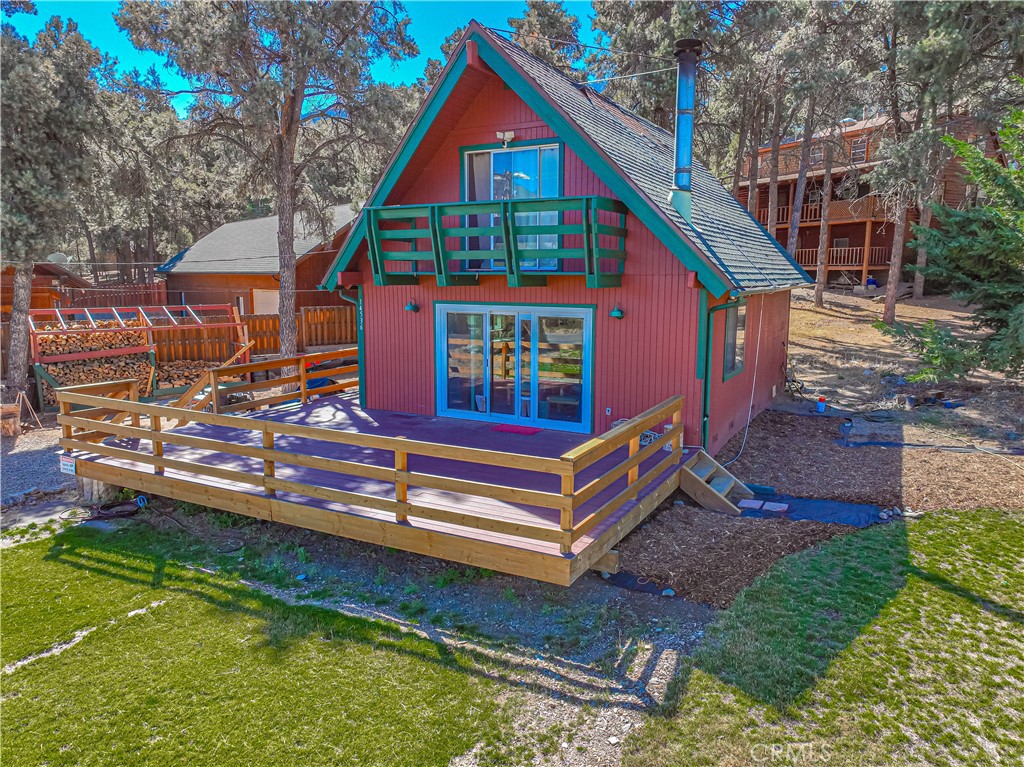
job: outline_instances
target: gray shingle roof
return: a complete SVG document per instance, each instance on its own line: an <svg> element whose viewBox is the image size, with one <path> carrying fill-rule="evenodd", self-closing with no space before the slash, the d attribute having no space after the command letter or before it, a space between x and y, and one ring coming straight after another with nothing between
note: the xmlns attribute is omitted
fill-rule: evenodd
<svg viewBox="0 0 1024 767"><path fill-rule="evenodd" d="M227 223L197 241L183 253L170 259L158 268L157 272L192 273L275 274L279 273L279 256L277 242L278 220L276 216ZM300 256L310 251L352 222L355 216L349 204L331 207L334 220L333 229L326 238L311 222L305 222L298 213L295 218L295 253Z"/></svg>
<svg viewBox="0 0 1024 767"><path fill-rule="evenodd" d="M538 91L560 107L576 123L582 134L607 155L623 174L719 269L739 291L754 291L807 283L812 281L789 255L748 213L745 209L704 166L695 161L692 176L692 225L682 218L668 200L673 184L674 151L672 134L578 83L508 40L489 30L484 30L496 46L537 85Z"/></svg>

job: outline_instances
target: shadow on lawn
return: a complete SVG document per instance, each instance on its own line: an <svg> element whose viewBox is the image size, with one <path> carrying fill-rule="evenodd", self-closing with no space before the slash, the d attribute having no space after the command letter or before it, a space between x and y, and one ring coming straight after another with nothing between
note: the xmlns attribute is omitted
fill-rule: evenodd
<svg viewBox="0 0 1024 767"><path fill-rule="evenodd" d="M414 626L425 637L403 632L394 618L382 616L364 618L317 606L289 604L269 594L183 562L180 552L189 550L188 539L178 535L147 532L138 535L125 528L114 534L74 527L57 535L45 559L96 575L149 588L161 593L177 593L198 599L216 609L243 614L261 621L264 641L260 649L271 650L277 659L284 660L297 642L316 636L328 641L356 642L444 666L507 685L581 704L607 705L610 696L625 691L617 679L614 683L591 666L552 656L544 657L544 664L534 663L537 649L474 637L473 646L461 642L456 655L443 640L443 632L427 624ZM639 677L644 683L664 659L651 657ZM648 710L658 705L652 699L646 704L618 702L619 707ZM562 685L548 682L555 677ZM677 670L676 658L671 673Z"/></svg>
<svg viewBox="0 0 1024 767"><path fill-rule="evenodd" d="M672 715L685 697L691 674L697 670L714 676L752 698L783 712L817 684L835 658L865 631L906 584L906 576L914 571L909 559L906 525L901 522L876 526L833 539L823 546L789 556L744 591L730 608L722 612L708 634L708 640L673 685L665 711Z"/></svg>

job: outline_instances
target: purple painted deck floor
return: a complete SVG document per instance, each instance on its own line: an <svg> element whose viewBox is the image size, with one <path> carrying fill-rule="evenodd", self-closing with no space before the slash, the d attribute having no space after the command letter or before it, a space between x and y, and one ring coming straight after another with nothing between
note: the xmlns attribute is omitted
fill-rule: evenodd
<svg viewBox="0 0 1024 767"><path fill-rule="evenodd" d="M588 435L546 429L531 435L495 431L492 423L360 409L353 393L307 403L255 412L247 417L383 436L399 436L418 441L477 448L542 457L556 457L592 438ZM476 515L559 529L558 510L409 485L409 502ZM409 454L408 461L410 471L556 493L560 492L560 477L532 471ZM390 499L395 497L393 483L277 462L276 474L278 478ZM274 445L277 450L358 462L393 469L393 452L279 434ZM549 543L418 518L409 518L408 525L550 554L559 554L557 544ZM262 460L187 447L165 444L166 457L262 475ZM260 433L227 427L193 423L175 431L236 444L262 446ZM394 523L393 514L279 491L280 499ZM574 545L573 554L579 553L672 474L672 467L643 490L636 501L629 502ZM168 469L165 475L255 495L262 494L262 488ZM621 448L579 473L577 483L579 489L627 458L627 448ZM578 523L624 489L627 481L624 476L574 511L574 523ZM122 438L107 443L148 453L152 445ZM151 474L152 466L105 457L95 457L104 463L120 464ZM640 466L641 476L666 456L660 450Z"/></svg>

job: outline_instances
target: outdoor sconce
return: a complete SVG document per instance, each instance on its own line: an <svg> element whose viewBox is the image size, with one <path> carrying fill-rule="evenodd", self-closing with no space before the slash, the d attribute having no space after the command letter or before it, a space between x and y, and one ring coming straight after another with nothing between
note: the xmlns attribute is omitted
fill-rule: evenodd
<svg viewBox="0 0 1024 767"><path fill-rule="evenodd" d="M609 317L618 320L624 319L624 313L619 307L617 303L614 308L609 312Z"/></svg>
<svg viewBox="0 0 1024 767"><path fill-rule="evenodd" d="M410 300L403 309L409 312L418 313L420 308L418 304L414 300Z"/></svg>

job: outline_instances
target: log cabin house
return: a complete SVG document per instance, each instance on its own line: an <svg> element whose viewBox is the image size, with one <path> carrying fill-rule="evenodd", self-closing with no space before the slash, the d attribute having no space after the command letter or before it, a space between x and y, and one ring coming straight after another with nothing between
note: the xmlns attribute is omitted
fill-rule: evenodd
<svg viewBox="0 0 1024 767"><path fill-rule="evenodd" d="M59 264L47 262L33 264L33 271L30 309L51 309L61 307L66 302L70 289L89 290L93 285L88 281L71 272ZM0 314L6 315L10 313L13 299L14 266L6 266L0 273Z"/></svg>
<svg viewBox="0 0 1024 767"><path fill-rule="evenodd" d="M616 569L615 545L679 487L704 506L734 513L750 490L711 456L778 394L784 385L790 290L809 281L807 275L705 168L691 159L698 40L678 40L678 124L674 133L656 127L473 21L401 142L323 279L323 288L357 305L359 349L211 369L207 388L171 406L138 401L128 381L58 391L65 458L83 481L132 488L256 517L568 586L590 569ZM262 379L272 368L295 371L269 382ZM295 382L298 393L273 387Z"/></svg>
<svg viewBox="0 0 1024 767"><path fill-rule="evenodd" d="M194 305L228 304L237 308L240 314L270 315L279 313L279 253L277 239L277 216L270 216L224 224L157 267L157 274L166 276L167 299L171 304ZM333 234L327 241L308 220L296 213L294 247L297 255L296 276L296 307L332 305L346 305L341 298L316 290L324 271L334 259L354 217L350 204L332 206Z"/></svg>
<svg viewBox="0 0 1024 767"><path fill-rule="evenodd" d="M828 284L841 282L863 285L873 276L880 285L886 281L893 247L894 214L872 188L870 172L879 164L878 151L883 138L893 133L892 120L885 113L858 121L847 119L839 128L833 160L833 191L827 221L822 221L822 198L824 171L824 136L817 136L812 140L806 190L799 223L800 229L795 257L800 266L811 271L815 270L821 226L827 227L828 252L826 269ZM780 146L777 227L776 235L781 244L788 241L801 154L800 139L785 139ZM967 184L961 160L950 156L940 171L937 201L952 207L961 207L972 193ZM997 136L981 130L972 119L962 115L947 119L944 130L958 139L974 143L992 157L998 156ZM753 213L762 225L769 226L770 145L758 148L757 198ZM748 203L752 157L745 160L738 198L745 207ZM918 222L919 212L913 207L909 212L903 245L914 239L909 222ZM913 256L905 249L904 264Z"/></svg>

